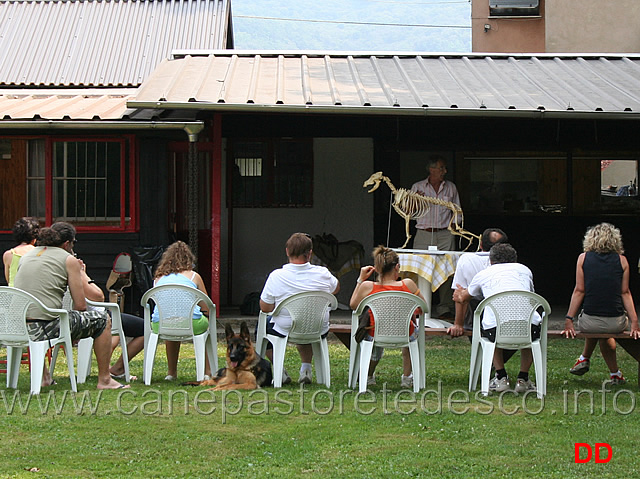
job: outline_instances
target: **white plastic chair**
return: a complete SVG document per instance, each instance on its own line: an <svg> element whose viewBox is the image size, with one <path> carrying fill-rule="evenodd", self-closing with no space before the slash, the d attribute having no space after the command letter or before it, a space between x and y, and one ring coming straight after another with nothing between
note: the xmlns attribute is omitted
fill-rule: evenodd
<svg viewBox="0 0 640 479"><path fill-rule="evenodd" d="M422 298L411 293L399 291L385 291L372 294L364 298L353 312L352 317L349 371L349 387L354 388L359 377L359 391L364 393L367 389L367 381L370 360L374 346L386 348L396 348L409 347L414 380L413 385L415 393L425 387L425 336L423 331L425 318L428 313L428 306ZM366 306L370 307L375 319L374 341L362 340L359 344L355 339L355 334L357 330L360 316ZM422 308L422 313L417 319L417 341L409 341L410 322L415 316L416 308Z"/></svg>
<svg viewBox="0 0 640 479"><path fill-rule="evenodd" d="M312 344L317 382L330 388L330 365L327 339L322 337L322 329L328 308L334 311L337 307L337 299L330 293L315 291L296 293L280 302L272 313L260 312L256 342L256 349L261 357L265 356L268 340L273 346L273 385L277 388L282 387L282 381L286 346L288 342L296 344ZM287 337L282 337L266 334L267 317L271 315L278 315L282 309L286 309L290 314L292 321L292 326Z"/></svg>
<svg viewBox="0 0 640 479"><path fill-rule="evenodd" d="M52 309L45 306L36 298L30 294L17 288L0 286L0 344L7 346L7 388L16 388L17 384L23 347L28 347L30 352L31 366L31 394L40 394L45 355L50 345L64 344L72 392L77 392L77 387L73 361L72 346L68 311L63 309ZM32 305L44 312L60 317L60 332L59 337L41 341L30 341L26 326L27 308ZM53 372L54 364L53 359L50 364L50 372Z"/></svg>
<svg viewBox="0 0 640 479"><path fill-rule="evenodd" d="M130 377L127 350L127 341L123 331L119 305L115 303L97 302L86 299L87 306L104 308L110 312L111 320L111 331L112 335L118 335L120 339L126 382L130 382ZM93 338L84 338L79 340L77 346L77 383L82 384L86 382L86 378L90 375L92 362ZM62 307L66 310L73 310L73 302L69 290L64 294ZM51 361L55 365L59 348L59 345L54 348Z"/></svg>
<svg viewBox="0 0 640 479"><path fill-rule="evenodd" d="M204 378L205 364L205 350L206 350L212 373L218 370L216 315L216 307L208 296L200 290L184 285L171 284L153 287L144 294L141 300L141 304L144 308L144 369L143 376L145 385L150 385L157 345L159 339L174 341L193 341L196 359L196 379L201 382ZM193 311L200 301L206 303L209 313L209 328L203 333L196 336L193 332ZM153 332L151 326L151 313L150 300L154 302L159 314L159 326L158 333Z"/></svg>
<svg viewBox="0 0 640 479"><path fill-rule="evenodd" d="M490 374L495 348L510 349L524 349L531 348L535 370L538 397L542 398L546 393L547 345L547 320L551 310L547 301L539 295L530 291L513 290L495 294L484 299L475 310L470 364L469 391L473 391L477 387L478 377L482 368L481 391L484 396L488 395L489 389ZM495 343L486 338L481 337L480 332L482 312L488 308L492 310L496 318L496 338ZM532 341L531 330L531 325L534 314L542 307L542 320L540 324L541 330L540 339Z"/></svg>

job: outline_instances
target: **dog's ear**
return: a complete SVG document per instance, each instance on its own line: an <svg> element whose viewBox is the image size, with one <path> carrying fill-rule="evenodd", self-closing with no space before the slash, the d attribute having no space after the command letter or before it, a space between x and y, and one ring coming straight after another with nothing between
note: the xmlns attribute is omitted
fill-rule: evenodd
<svg viewBox="0 0 640 479"><path fill-rule="evenodd" d="M251 335L248 326L246 322L242 322L241 325L240 330L240 334L241 338L245 340L246 342L251 343Z"/></svg>
<svg viewBox="0 0 640 479"><path fill-rule="evenodd" d="M230 324L226 324L225 327L225 336L227 341L229 341L235 334Z"/></svg>

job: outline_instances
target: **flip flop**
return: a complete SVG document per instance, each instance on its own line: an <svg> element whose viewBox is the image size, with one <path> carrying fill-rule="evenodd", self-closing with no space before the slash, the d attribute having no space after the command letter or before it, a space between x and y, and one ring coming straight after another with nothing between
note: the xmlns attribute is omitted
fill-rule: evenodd
<svg viewBox="0 0 640 479"><path fill-rule="evenodd" d="M111 377L115 379L125 379L125 373L118 375L111 373L110 372ZM130 381L134 381L137 380L137 376L133 375L130 375Z"/></svg>

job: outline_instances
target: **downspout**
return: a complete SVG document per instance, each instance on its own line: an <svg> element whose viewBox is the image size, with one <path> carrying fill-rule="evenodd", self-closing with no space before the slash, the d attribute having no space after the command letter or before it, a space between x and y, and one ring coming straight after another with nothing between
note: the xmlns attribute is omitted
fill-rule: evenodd
<svg viewBox="0 0 640 479"><path fill-rule="evenodd" d="M203 124L198 125L193 125L183 128L188 135L189 141L188 159L187 170L187 199L188 227L189 245L194 255L198 257L198 161L198 153L197 142L199 133L203 128Z"/></svg>

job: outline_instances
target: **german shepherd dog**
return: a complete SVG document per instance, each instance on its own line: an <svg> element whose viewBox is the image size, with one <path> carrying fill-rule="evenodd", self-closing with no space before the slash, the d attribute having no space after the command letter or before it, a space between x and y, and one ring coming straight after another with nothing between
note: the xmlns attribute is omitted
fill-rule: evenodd
<svg viewBox="0 0 640 479"><path fill-rule="evenodd" d="M232 328L228 323L225 327L225 333L227 344L227 352L226 357L227 367L219 369L212 379L193 384L215 386L213 390L245 389L250 390L272 385L272 370L271 363L257 354L251 340L249 329L246 323L242 321L239 334L235 334Z"/></svg>

